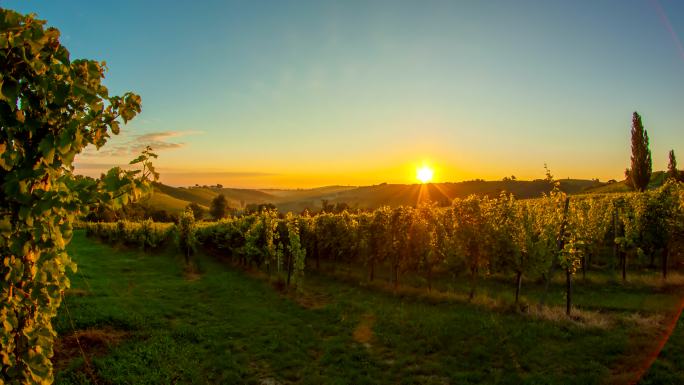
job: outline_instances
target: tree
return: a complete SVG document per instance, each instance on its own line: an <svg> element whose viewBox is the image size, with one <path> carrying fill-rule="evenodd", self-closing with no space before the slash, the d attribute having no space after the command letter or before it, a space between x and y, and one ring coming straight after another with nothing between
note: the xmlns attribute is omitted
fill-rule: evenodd
<svg viewBox="0 0 684 385"><path fill-rule="evenodd" d="M186 210L191 210L193 214L194 219L199 220L200 220L204 217L205 209L201 206L195 202L191 202L193 203L189 203L186 207Z"/></svg>
<svg viewBox="0 0 684 385"><path fill-rule="evenodd" d="M634 189L639 191L643 191L647 188L652 172L652 164L651 153L649 147L649 140L647 131L644 128L639 114L634 111L632 120L631 139L631 148L632 152L631 159L631 168L629 171L629 179L633 185Z"/></svg>
<svg viewBox="0 0 684 385"><path fill-rule="evenodd" d="M326 213L333 213L334 211L334 204L330 203L329 200L325 199L322 199L321 202L321 212Z"/></svg>
<svg viewBox="0 0 684 385"><path fill-rule="evenodd" d="M632 189L635 189L635 186L632 180L631 171L631 169L630 168L626 168L624 173L625 177L625 185Z"/></svg>
<svg viewBox="0 0 684 385"><path fill-rule="evenodd" d="M225 217L228 206L227 200L223 194L220 194L214 198L211 203L210 209L210 213L214 219L218 220Z"/></svg>
<svg viewBox="0 0 684 385"><path fill-rule="evenodd" d="M674 150L670 150L669 155L669 161L668 166L667 177L676 181L678 181L680 178L679 172L677 168L677 163L675 155Z"/></svg>
<svg viewBox="0 0 684 385"><path fill-rule="evenodd" d="M251 203L244 206L245 210L244 209L245 214L256 214L260 213L264 211L277 211L277 208L274 204L270 203L263 203L259 204L253 203Z"/></svg>
<svg viewBox="0 0 684 385"><path fill-rule="evenodd" d="M68 50L59 42L59 30L45 27L45 21L0 8L0 191L0 276L0 342L0 384L51 383L53 379L52 358L55 333L51 323L70 284L65 269L77 269L66 252L66 245L71 241L74 218L104 201L114 211L152 191L150 180L158 177L149 160L157 156L148 148L131 163L141 165L143 169L127 171L117 168L111 169L99 179L81 178L73 176L73 159L89 145L101 148L112 134L118 134L120 127L140 113L140 97L132 93L112 97L102 82L106 68L104 63L88 60L71 60Z"/></svg>

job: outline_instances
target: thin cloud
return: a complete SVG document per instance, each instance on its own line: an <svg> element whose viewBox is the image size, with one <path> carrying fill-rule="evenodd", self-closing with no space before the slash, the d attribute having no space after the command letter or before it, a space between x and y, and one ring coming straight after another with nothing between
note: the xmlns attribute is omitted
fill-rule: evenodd
<svg viewBox="0 0 684 385"><path fill-rule="evenodd" d="M137 136L137 141L144 142L152 142L163 141L168 138L177 137L186 135L186 132L168 131L163 132L155 132L141 135Z"/></svg>
<svg viewBox="0 0 684 385"><path fill-rule="evenodd" d="M185 142L176 142L170 141L170 139L200 133L197 131L164 131L160 132L155 132L131 136L131 137L120 142L116 142L115 139L102 149L98 150L85 151L82 155L86 157L128 157L139 153L148 146L152 147L154 151L161 151L177 149L186 146Z"/></svg>
<svg viewBox="0 0 684 385"><path fill-rule="evenodd" d="M161 175L160 182L175 186L208 185L214 185L217 183L221 183L225 185L236 185L253 184L262 179L282 175L276 173L245 171L189 171L163 167L156 169ZM96 178L110 169L114 167L120 167L124 169L135 169L138 167L125 164L120 164L100 162L79 162L75 164L75 173Z"/></svg>
<svg viewBox="0 0 684 385"><path fill-rule="evenodd" d="M275 176L280 175L275 173L257 172L203 172L201 171L197 172L169 171L164 173L164 175L178 177L192 177L205 178L210 177L217 178L221 178L248 177L246 178L255 177L260 177Z"/></svg>

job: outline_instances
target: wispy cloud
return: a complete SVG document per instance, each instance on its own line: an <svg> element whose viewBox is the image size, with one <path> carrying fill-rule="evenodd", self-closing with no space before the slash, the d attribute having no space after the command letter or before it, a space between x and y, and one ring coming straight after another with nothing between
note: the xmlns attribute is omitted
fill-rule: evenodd
<svg viewBox="0 0 684 385"><path fill-rule="evenodd" d="M219 183L229 186L252 186L262 184L263 179L281 176L281 174L264 172L244 171L209 171L199 170L191 171L160 167L156 170L161 174L161 182L167 184L175 186L188 186L197 184L204 185L212 185ZM121 164L101 162L93 162L86 161L75 163L75 173L92 177L99 177L101 174L114 167L120 167L124 169L134 169L138 167L131 166L125 163Z"/></svg>
<svg viewBox="0 0 684 385"><path fill-rule="evenodd" d="M128 157L139 153L148 146L152 147L154 151L159 151L170 150L180 148L186 146L185 142L170 141L174 138L200 133L197 131L162 131L160 132L154 132L126 137L118 137L122 140L117 141L114 139L106 146L98 151L94 149L85 151L82 155L86 157Z"/></svg>
<svg viewBox="0 0 684 385"><path fill-rule="evenodd" d="M276 173L258 172L210 172L199 171L197 172L173 171L166 171L165 175L176 177L187 177L216 178L227 178L240 177L245 178L258 177L275 176L280 175Z"/></svg>

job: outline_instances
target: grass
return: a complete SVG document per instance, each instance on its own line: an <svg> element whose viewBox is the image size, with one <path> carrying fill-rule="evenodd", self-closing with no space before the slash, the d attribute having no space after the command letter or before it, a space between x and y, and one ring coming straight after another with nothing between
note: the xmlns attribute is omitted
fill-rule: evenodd
<svg viewBox="0 0 684 385"><path fill-rule="evenodd" d="M88 239L78 231L68 249L79 267L55 322L60 338L58 384L290 384L476 384L595 384L614 381L631 361L640 342L653 337L643 325L677 300L674 294L646 285L622 286L595 282L596 287L577 292L577 303L590 302L596 309L610 304L616 321L609 327L593 327L569 321L561 315L539 317L488 306L486 301L470 304L458 299L408 293L400 295L312 273L307 276L304 294L282 294L257 274L246 274L206 256L197 256L203 273L190 279L183 271L181 259L172 250L155 254L113 248ZM508 290L505 282L486 280L480 298ZM86 360L73 343L77 335L85 354ZM602 286L605 292L592 293ZM648 300L649 290L656 300Z"/></svg>
<svg viewBox="0 0 684 385"><path fill-rule="evenodd" d="M684 288L684 275L674 272L670 273L667 283L663 283L659 272L654 270L637 273L628 272L626 283L622 281L621 276L615 270L605 269L590 271L585 280L579 271L573 278L573 304L580 306L584 310L621 315L628 315L634 312L658 313L676 308L679 303L679 294ZM477 287L478 296L499 303L508 304L513 302L515 297L514 276L495 275L479 281ZM447 274L434 274L432 286L436 291L454 293L456 297L462 297L470 291L470 283L467 276L452 278ZM352 283L363 284L368 274L364 267L357 266L351 269L344 266L338 266L333 270L331 265L321 262L321 270L327 274ZM565 274L561 271L555 271L545 302L552 306L565 306ZM524 301L531 304L537 304L544 295L544 283L524 279L521 294ZM385 266L375 268L376 282L370 286L391 291L390 280L390 268ZM425 279L419 276L401 275L400 282L404 285L403 290L410 291L414 288L419 288L422 293L427 285Z"/></svg>
<svg viewBox="0 0 684 385"><path fill-rule="evenodd" d="M209 206L211 202L218 194L215 190L208 188L197 187L181 188L169 186L159 183L155 183L155 194L163 193L164 194L180 200L186 201L187 203L194 202L204 206Z"/></svg>
<svg viewBox="0 0 684 385"><path fill-rule="evenodd" d="M684 384L684 318L680 318L674 330L667 343L653 364L640 383L643 385L654 385L658 384L669 385L675 385Z"/></svg>
<svg viewBox="0 0 684 385"><path fill-rule="evenodd" d="M161 192L156 192L149 198L142 203L157 210L164 210L172 214L176 214L184 211L187 206L190 202L176 198Z"/></svg>

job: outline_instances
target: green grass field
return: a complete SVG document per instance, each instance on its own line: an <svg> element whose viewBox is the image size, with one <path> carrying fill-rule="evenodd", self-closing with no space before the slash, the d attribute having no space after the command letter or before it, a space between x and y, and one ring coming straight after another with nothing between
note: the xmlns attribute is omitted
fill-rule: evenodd
<svg viewBox="0 0 684 385"><path fill-rule="evenodd" d="M499 305L507 300L492 294L511 292L505 282L490 279L482 284L481 297L471 304L461 300L459 295L435 295L404 292L397 294L347 281L309 273L304 294L283 294L257 273L246 273L203 255L197 256L202 273L189 275L183 271L181 258L171 250L154 254L114 248L86 238L78 231L68 249L79 266L54 325L61 337L56 350L57 384L386 384L582 384L621 383L641 361L646 347L662 333L659 323L678 301L678 288L658 286L645 276L624 287L596 275L583 287L577 284L576 303L581 306L581 321L569 321L554 311L538 314L521 314ZM681 383L683 342L669 343L644 383ZM554 304L563 302L559 283L553 285L550 299ZM542 289L529 283L527 297L531 302ZM681 342L683 329L681 324L675 335Z"/></svg>
<svg viewBox="0 0 684 385"><path fill-rule="evenodd" d="M674 331L661 353L651 367L649 371L640 383L643 385L658 385L662 384L673 385L677 385L684 384L684 318L680 318Z"/></svg>

